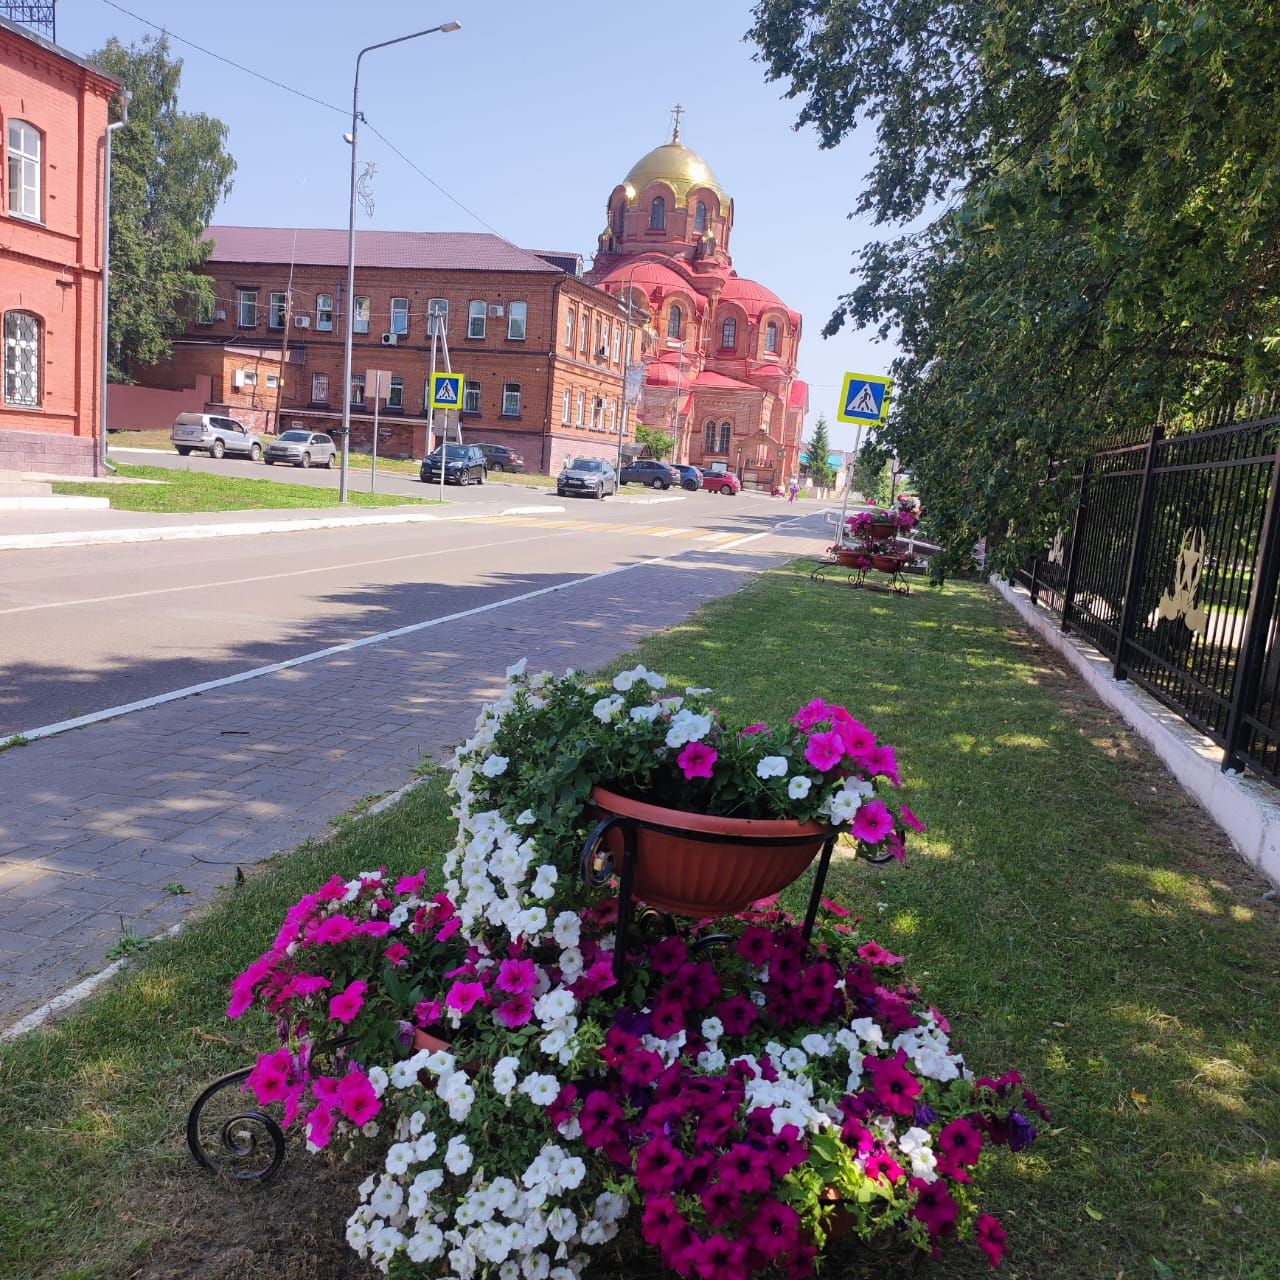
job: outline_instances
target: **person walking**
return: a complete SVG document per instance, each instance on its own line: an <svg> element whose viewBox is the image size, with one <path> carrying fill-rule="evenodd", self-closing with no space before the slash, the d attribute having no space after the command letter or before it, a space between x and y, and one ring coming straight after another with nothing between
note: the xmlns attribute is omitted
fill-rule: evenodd
<svg viewBox="0 0 1280 1280"><path fill-rule="evenodd" d="M789 503L795 503L798 493L798 477L792 476L789 482Z"/></svg>

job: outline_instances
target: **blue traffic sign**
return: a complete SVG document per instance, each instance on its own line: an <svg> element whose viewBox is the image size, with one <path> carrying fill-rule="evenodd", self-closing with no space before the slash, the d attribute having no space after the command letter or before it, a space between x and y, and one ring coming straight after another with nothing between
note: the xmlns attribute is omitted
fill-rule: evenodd
<svg viewBox="0 0 1280 1280"><path fill-rule="evenodd" d="M460 409L463 398L463 374L439 372L433 375L430 402L431 409Z"/></svg>
<svg viewBox="0 0 1280 1280"><path fill-rule="evenodd" d="M846 373L843 383L839 410L836 416L840 422L882 424L887 418L889 396L892 380L884 377L854 373Z"/></svg>

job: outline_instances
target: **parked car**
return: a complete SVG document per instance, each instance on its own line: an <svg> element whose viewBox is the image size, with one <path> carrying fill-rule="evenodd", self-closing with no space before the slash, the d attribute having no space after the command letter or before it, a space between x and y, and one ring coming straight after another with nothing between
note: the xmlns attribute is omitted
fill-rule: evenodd
<svg viewBox="0 0 1280 1280"><path fill-rule="evenodd" d="M204 451L217 460L227 453L249 457L254 463L261 459L263 452L262 440L236 420L216 415L196 413L179 413L171 429L171 441L180 455L186 456L195 451Z"/></svg>
<svg viewBox="0 0 1280 1280"><path fill-rule="evenodd" d="M741 482L735 474L728 472L708 471L702 474L702 488L729 496L737 495L742 487Z"/></svg>
<svg viewBox="0 0 1280 1280"><path fill-rule="evenodd" d="M622 484L635 482L650 486L656 489L664 489L681 483L680 472L672 465L653 459L638 459L623 466L619 478Z"/></svg>
<svg viewBox="0 0 1280 1280"><path fill-rule="evenodd" d="M263 459L268 466L277 462L290 463L298 467L308 468L313 465L323 465L327 468L332 468L336 462L338 451L333 439L327 434L310 432L303 430L288 430L269 443Z"/></svg>
<svg viewBox="0 0 1280 1280"><path fill-rule="evenodd" d="M618 487L618 476L609 462L600 459L578 458L566 463L557 478L557 496L591 496L599 500L610 494L616 494Z"/></svg>
<svg viewBox="0 0 1280 1280"><path fill-rule="evenodd" d="M700 469L692 465L676 464L676 470L680 473L681 479L680 483L682 488L689 491L696 491L702 487L703 474Z"/></svg>
<svg viewBox="0 0 1280 1280"><path fill-rule="evenodd" d="M483 442L477 442L476 446L481 450L485 458L487 469L494 472L522 473L525 469L525 461L521 454L505 446Z"/></svg>
<svg viewBox="0 0 1280 1280"><path fill-rule="evenodd" d="M488 472L483 451L476 445L448 444L444 468L445 482L466 485L471 483L484 484ZM439 483L441 471L441 451L438 447L423 460L420 470L420 479L425 482Z"/></svg>

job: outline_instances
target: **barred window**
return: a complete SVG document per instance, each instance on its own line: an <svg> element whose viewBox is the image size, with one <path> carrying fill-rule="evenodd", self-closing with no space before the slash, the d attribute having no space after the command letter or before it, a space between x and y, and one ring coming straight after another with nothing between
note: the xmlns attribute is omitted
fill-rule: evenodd
<svg viewBox="0 0 1280 1280"><path fill-rule="evenodd" d="M41 390L39 373L40 365L41 329L39 318L31 312L13 310L4 314L4 402L8 405L22 407L36 407L40 405Z"/></svg>
<svg viewBox="0 0 1280 1280"><path fill-rule="evenodd" d="M466 413L477 414L481 412L481 384L479 380L465 379L462 412Z"/></svg>
<svg viewBox="0 0 1280 1280"><path fill-rule="evenodd" d="M503 389L503 402L502 415L508 417L519 417L521 412L521 384L506 383Z"/></svg>

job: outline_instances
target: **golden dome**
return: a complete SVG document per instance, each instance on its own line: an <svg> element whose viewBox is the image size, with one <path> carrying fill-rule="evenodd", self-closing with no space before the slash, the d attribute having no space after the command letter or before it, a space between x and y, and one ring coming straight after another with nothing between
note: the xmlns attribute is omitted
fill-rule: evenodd
<svg viewBox="0 0 1280 1280"><path fill-rule="evenodd" d="M653 182L663 182L673 188L676 206L687 205L688 192L695 187L707 187L720 198L722 206L728 205L728 198L711 169L699 154L675 140L656 147L641 158L631 169L624 180L629 201L633 201L646 185Z"/></svg>

